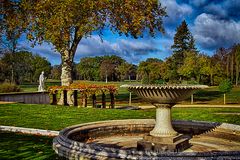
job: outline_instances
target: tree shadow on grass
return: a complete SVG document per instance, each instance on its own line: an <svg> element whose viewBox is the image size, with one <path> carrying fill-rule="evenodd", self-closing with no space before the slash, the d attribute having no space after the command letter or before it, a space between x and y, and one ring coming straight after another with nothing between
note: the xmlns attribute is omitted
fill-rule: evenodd
<svg viewBox="0 0 240 160"><path fill-rule="evenodd" d="M52 138L48 137L40 136L27 135L19 134L4 132L0 132L0 159L9 159L7 160L14 159L24 159L28 160L36 159L40 160L41 159L60 159L54 152L52 149Z"/></svg>
<svg viewBox="0 0 240 160"><path fill-rule="evenodd" d="M223 95L224 94L219 91L207 91L201 90L203 91L199 91L194 94L194 100L199 101L209 101L219 98L223 96Z"/></svg>
<svg viewBox="0 0 240 160"><path fill-rule="evenodd" d="M128 102L129 100L129 93L120 93L122 94L117 94L116 97L116 101L123 102ZM145 100L143 100L135 94L133 93L132 92L131 99L132 97L132 102L137 102L135 103L139 102L140 103L144 101Z"/></svg>

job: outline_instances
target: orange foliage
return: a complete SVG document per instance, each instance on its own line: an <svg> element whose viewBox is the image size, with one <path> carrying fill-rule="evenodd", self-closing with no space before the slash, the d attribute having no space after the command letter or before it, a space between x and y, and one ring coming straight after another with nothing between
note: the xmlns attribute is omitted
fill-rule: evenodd
<svg viewBox="0 0 240 160"><path fill-rule="evenodd" d="M111 93L116 94L118 89L115 85L103 85L97 84L99 85L94 84L90 84L76 83L72 83L71 85L67 86L52 86L48 88L49 92L52 94L56 94L58 90L59 91L65 90L70 91L77 90L83 93L88 95L104 93L108 92Z"/></svg>

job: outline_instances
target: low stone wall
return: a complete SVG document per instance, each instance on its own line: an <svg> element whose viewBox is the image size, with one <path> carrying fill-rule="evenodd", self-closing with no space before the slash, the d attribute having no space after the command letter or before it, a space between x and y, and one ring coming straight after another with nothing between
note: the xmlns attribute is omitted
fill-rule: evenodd
<svg viewBox="0 0 240 160"><path fill-rule="evenodd" d="M59 131L44 130L40 129L28 128L21 127L5 126L0 126L0 131L5 132L10 132L19 133L26 134L37 135L48 136L53 137L58 136L59 132Z"/></svg>
<svg viewBox="0 0 240 160"><path fill-rule="evenodd" d="M50 101L49 92L20 92L18 93L1 93L0 96L0 101L15 102L30 104L50 104Z"/></svg>

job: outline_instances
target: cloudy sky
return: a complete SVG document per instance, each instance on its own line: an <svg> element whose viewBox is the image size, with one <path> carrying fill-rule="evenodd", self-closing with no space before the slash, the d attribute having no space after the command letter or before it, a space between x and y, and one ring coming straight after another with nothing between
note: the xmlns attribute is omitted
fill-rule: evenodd
<svg viewBox="0 0 240 160"><path fill-rule="evenodd" d="M165 35L159 34L154 38L147 36L143 38L135 39L111 33L107 28L104 31L103 42L96 34L89 38L84 38L80 43L77 50L75 58L75 62L79 62L80 58L88 56L95 56L110 55L114 54L120 56L130 62L136 64L150 57L155 57L163 60L167 57L171 56L172 52L170 48L173 43L173 38L176 31L176 27L180 25L183 20L186 20L189 28L193 35L196 41L197 49L209 55L213 54L218 47L229 47L235 43L240 43L240 0L161 0L162 5L166 6L168 17L164 18L164 27L166 32ZM21 47L46 57L53 65L61 63L60 54L55 52L54 51L54 47L48 44L44 43L40 46L36 46L32 49L29 43L24 38L20 38L19 47Z"/></svg>

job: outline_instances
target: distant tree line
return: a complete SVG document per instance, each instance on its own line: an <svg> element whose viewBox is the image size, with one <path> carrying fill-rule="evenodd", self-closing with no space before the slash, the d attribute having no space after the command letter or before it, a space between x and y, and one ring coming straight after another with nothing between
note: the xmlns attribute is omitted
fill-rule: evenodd
<svg viewBox="0 0 240 160"><path fill-rule="evenodd" d="M222 48L218 49L213 56L209 56L198 52L194 52L188 51L184 52L184 58L182 63L178 67L174 68L175 62L172 56L163 61L154 58L154 59L150 58L145 61L140 62L137 72L137 77L144 83L193 83L197 84L218 85L222 81L229 78L232 83L238 85L240 81L239 76L239 67L240 58L239 54L240 44L235 45L228 49Z"/></svg>
<svg viewBox="0 0 240 160"><path fill-rule="evenodd" d="M109 81L137 80L147 84L178 83L194 83L212 85L217 85L224 80L229 79L234 84L238 85L240 78L239 79L240 63L240 44L235 44L229 48L221 48L217 49L213 56L209 56L197 50L195 46L195 41L191 33L188 28L187 24L184 20L177 28L174 38L174 43L171 47L173 52L171 56L165 59L164 61L156 58L149 58L144 61L140 62L138 66L127 62L127 61L117 55L89 57L81 58L79 63L73 63L72 68L72 77L76 80ZM7 81L13 82L19 84L25 82L37 82L41 71L45 71L45 77L53 79L61 79L61 65L56 65L52 66L48 60L36 54L25 51L16 51L15 41L11 41L9 49L5 51L1 50L0 61L0 82Z"/></svg>
<svg viewBox="0 0 240 160"><path fill-rule="evenodd" d="M172 46L173 54L164 61L159 60L150 58L145 61L141 62L138 67L137 75L141 79L143 83L166 83L164 82L173 83L195 83L213 85L218 85L222 81L226 79L230 79L232 83L238 85L239 81L240 53L240 44L235 44L231 47L227 49L225 48L219 48L213 56L209 56L199 52L195 46L195 41L192 35L189 30L187 25L184 20L181 25L176 29L176 33L174 37L174 43Z"/></svg>
<svg viewBox="0 0 240 160"><path fill-rule="evenodd" d="M0 82L4 82L5 81L13 83L20 84L24 82L36 82L38 79L42 71L44 71L46 76L50 75L51 70L51 66L50 62L45 59L45 58L38 55L35 55L30 52L24 51L18 51L20 52L15 52L14 54L10 52L7 52L2 55L0 59Z"/></svg>
<svg viewBox="0 0 240 160"><path fill-rule="evenodd" d="M77 71L79 75L79 78L84 80L88 80L101 81L99 80L106 81L119 81L128 79L131 80L136 79L136 76L137 66L126 62L127 61L118 56L112 55L110 56L103 56L89 57L83 58L81 59L79 64L77 64Z"/></svg>

